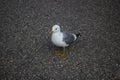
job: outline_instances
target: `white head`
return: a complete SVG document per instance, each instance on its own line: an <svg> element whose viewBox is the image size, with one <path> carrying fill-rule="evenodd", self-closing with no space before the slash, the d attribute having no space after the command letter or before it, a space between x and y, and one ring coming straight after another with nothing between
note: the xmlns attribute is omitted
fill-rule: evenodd
<svg viewBox="0 0 120 80"><path fill-rule="evenodd" d="M60 26L58 25L54 25L52 28L52 32L55 33L56 32L60 32Z"/></svg>

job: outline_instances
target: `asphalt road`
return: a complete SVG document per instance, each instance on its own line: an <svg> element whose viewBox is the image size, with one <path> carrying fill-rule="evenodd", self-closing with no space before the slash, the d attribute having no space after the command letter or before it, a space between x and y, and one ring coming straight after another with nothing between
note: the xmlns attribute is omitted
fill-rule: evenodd
<svg viewBox="0 0 120 80"><path fill-rule="evenodd" d="M120 0L1 0L0 3L0 60L0 80L120 80ZM54 24L60 25L63 31L67 31L72 33L76 33L81 32L81 37L74 43L70 47L66 48L66 57L61 59L60 55L54 53L55 46L50 42L50 36L48 32Z"/></svg>

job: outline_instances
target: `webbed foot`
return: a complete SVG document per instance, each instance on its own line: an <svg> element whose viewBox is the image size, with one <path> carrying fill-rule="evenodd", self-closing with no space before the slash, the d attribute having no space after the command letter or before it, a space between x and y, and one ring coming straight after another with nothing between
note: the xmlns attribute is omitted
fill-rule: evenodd
<svg viewBox="0 0 120 80"><path fill-rule="evenodd" d="M65 58L66 57L65 53L62 53L60 54L61 58Z"/></svg>

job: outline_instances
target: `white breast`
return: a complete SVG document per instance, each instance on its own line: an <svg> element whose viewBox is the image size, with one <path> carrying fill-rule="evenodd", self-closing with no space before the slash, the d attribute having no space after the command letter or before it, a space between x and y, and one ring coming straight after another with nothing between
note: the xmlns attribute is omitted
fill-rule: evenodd
<svg viewBox="0 0 120 80"><path fill-rule="evenodd" d="M63 36L61 32L55 32L57 33L53 33L51 37L51 40L54 45L61 47L67 47L69 45L64 42L63 41Z"/></svg>

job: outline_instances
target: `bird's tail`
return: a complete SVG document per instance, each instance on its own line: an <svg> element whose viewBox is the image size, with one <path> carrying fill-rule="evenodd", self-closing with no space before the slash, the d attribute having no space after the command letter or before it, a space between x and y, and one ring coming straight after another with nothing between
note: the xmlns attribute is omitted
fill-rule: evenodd
<svg viewBox="0 0 120 80"><path fill-rule="evenodd" d="M74 40L75 40L82 35L79 33L75 34L74 35Z"/></svg>
<svg viewBox="0 0 120 80"><path fill-rule="evenodd" d="M81 36L81 35L82 34L79 33L75 34L77 38Z"/></svg>

